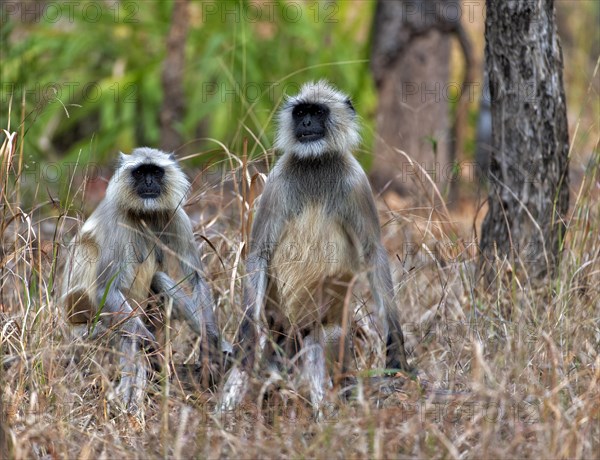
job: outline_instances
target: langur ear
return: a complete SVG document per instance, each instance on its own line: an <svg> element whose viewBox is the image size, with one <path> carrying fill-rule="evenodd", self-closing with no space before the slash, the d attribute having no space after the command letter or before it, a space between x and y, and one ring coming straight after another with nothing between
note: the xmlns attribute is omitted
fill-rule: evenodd
<svg viewBox="0 0 600 460"><path fill-rule="evenodd" d="M356 113L356 111L353 104L351 99L349 97L347 100L346 98L345 104L350 108L352 112Z"/></svg>
<svg viewBox="0 0 600 460"><path fill-rule="evenodd" d="M123 152L119 152L119 156L117 162L118 162L117 165L119 167L121 166L127 161L128 155L124 154Z"/></svg>
<svg viewBox="0 0 600 460"><path fill-rule="evenodd" d="M128 155L124 154L123 152L119 152L119 154L115 162L114 169L115 172L121 169L127 160L128 159Z"/></svg>

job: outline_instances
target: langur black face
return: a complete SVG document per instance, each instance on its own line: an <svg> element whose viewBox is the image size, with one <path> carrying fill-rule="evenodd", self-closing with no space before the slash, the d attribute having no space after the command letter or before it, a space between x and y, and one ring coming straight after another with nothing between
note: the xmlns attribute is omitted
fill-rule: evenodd
<svg viewBox="0 0 600 460"><path fill-rule="evenodd" d="M146 199L155 199L159 197L162 191L163 183L165 172L163 168L154 164L143 164L133 169L131 172L134 182L134 188L139 197Z"/></svg>
<svg viewBox="0 0 600 460"><path fill-rule="evenodd" d="M324 138L326 134L326 123L329 117L330 110L326 105L315 103L300 103L293 108L292 115L293 121L295 128L295 135L297 140L301 143L306 143L320 140Z"/></svg>

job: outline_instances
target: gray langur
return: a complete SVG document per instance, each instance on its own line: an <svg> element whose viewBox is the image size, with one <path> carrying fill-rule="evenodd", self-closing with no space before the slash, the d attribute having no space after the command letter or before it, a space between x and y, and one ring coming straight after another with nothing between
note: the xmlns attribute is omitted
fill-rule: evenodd
<svg viewBox="0 0 600 460"><path fill-rule="evenodd" d="M147 299L153 294L172 304L173 317L186 320L193 332L202 337L201 353L213 363L219 360L220 336L213 311L214 303L211 291L203 277L201 264L191 222L183 207L190 184L172 154L149 148L137 148L129 155L121 154L117 168L108 185L105 198L87 220L76 237L69 246L69 253L63 276L62 303L66 310L67 318L77 335L96 337L111 327L118 332L121 374L116 392L128 409L140 408L147 382L147 366L140 350L142 340L154 342L155 338L143 321ZM172 279L173 272L180 278Z"/></svg>
<svg viewBox="0 0 600 460"><path fill-rule="evenodd" d="M283 154L269 175L257 208L252 227L243 302L245 313L235 343L239 364L231 370L223 390L221 410L229 410L237 406L245 395L256 358L268 342L260 332L261 324L267 324L271 343L277 343L271 354L296 352L301 364L301 379L308 384L312 406L317 410L330 383L326 367L333 364L344 373L349 363L351 338L349 334L350 314L344 306L346 293L353 276L366 272L372 293L382 336L386 342L386 368L409 370L397 308L393 301L394 291L387 254L381 242L379 218L367 176L352 153L360 141L355 111L350 99L324 81L304 84L298 95L287 99L279 113L275 148Z"/></svg>

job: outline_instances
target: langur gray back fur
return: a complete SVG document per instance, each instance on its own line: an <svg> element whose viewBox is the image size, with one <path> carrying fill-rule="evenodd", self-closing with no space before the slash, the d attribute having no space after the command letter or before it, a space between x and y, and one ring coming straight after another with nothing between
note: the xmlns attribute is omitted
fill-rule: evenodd
<svg viewBox="0 0 600 460"><path fill-rule="evenodd" d="M301 377L308 384L312 405L318 409L329 385L324 368L338 366L344 376L349 368L352 338L342 325L352 322L344 302L350 281L356 275L367 273L383 337L386 342L386 364L388 368L409 370L397 308L394 302L394 292L387 254L381 242L378 215L370 186L365 173L352 154L360 139L355 110L349 98L324 81L304 85L297 96L289 98L280 111L275 145L283 154L269 175L253 221L249 255L246 261L247 278L244 291L245 316L237 337L239 366L232 370L226 382L221 405L222 409L231 409L241 402L249 383L249 373L255 368L255 358L262 353L256 345L263 334L273 335L276 349L284 349L291 353L300 352L302 366ZM341 357L339 352L341 339L345 349ZM261 350L274 357L275 350ZM269 317L269 329L261 320Z"/></svg>
<svg viewBox="0 0 600 460"><path fill-rule="evenodd" d="M95 336L111 327L117 332L120 342L121 379L116 391L128 408L135 410L140 408L147 380L145 360L139 355L141 339L153 343L155 339L142 320L148 298L153 295L172 300L174 317L186 320L194 332L202 337L202 353L209 353L212 360L219 360L216 356L220 338L213 311L214 303L211 291L205 281L191 223L183 207L189 188L189 183L173 155L150 148L137 148L129 155L121 154L117 168L109 183L105 197L83 226L69 247L68 258L63 274L62 299L67 319L78 333Z"/></svg>

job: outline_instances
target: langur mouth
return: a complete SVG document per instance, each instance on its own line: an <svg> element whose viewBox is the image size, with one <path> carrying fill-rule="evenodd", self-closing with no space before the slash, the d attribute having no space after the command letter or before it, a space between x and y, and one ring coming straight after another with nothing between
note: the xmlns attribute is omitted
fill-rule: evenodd
<svg viewBox="0 0 600 460"><path fill-rule="evenodd" d="M297 137L298 141L302 143L316 141L321 139L325 136L324 135L323 133L308 133L304 134L299 134Z"/></svg>
<svg viewBox="0 0 600 460"><path fill-rule="evenodd" d="M140 193L139 196L144 199L153 199L158 198L159 194L160 193L152 192L143 192L145 193Z"/></svg>

